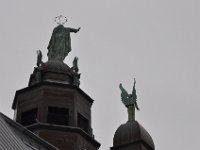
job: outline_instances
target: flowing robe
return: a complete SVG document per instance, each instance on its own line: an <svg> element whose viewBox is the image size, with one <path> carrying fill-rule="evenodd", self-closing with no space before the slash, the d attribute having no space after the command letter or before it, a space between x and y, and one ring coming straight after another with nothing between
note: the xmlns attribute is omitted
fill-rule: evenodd
<svg viewBox="0 0 200 150"><path fill-rule="evenodd" d="M68 54L71 50L71 43L70 32L75 32L75 33L79 30L77 29L69 28L65 28L63 25L59 25L55 28L54 29L51 38L49 42L49 44L47 48L48 50L48 59L49 61L53 61L57 60L59 61L63 61Z"/></svg>

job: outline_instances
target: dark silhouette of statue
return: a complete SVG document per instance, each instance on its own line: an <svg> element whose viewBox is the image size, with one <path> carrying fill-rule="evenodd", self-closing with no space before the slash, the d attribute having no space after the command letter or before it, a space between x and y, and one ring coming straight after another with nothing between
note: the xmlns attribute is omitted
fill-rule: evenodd
<svg viewBox="0 0 200 150"><path fill-rule="evenodd" d="M49 44L47 48L48 50L48 60L51 61L63 61L68 54L71 50L71 42L70 33L72 32L76 33L81 29L79 28L77 29L65 27L61 24L58 25L58 26L54 28L51 38L49 42Z"/></svg>
<svg viewBox="0 0 200 150"><path fill-rule="evenodd" d="M43 64L42 59L43 55L42 57L42 53L41 50L37 50L37 65L38 67L42 65Z"/></svg>
<svg viewBox="0 0 200 150"><path fill-rule="evenodd" d="M135 120L135 107L138 111L139 109L137 102L136 88L135 87L136 81L134 77L134 84L132 94L128 94L128 93L123 87L121 83L120 83L119 87L121 91L121 99L124 104L128 109L129 121L131 121Z"/></svg>
<svg viewBox="0 0 200 150"><path fill-rule="evenodd" d="M77 73L78 73L79 70L78 65L78 57L75 57L73 61L73 65L72 70Z"/></svg>

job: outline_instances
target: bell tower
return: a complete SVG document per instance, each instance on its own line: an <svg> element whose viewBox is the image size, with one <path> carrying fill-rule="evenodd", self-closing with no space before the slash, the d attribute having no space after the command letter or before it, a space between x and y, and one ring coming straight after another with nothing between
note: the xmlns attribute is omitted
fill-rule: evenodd
<svg viewBox="0 0 200 150"><path fill-rule="evenodd" d="M60 16L56 18L58 21L58 26L54 28L48 47L48 62L42 62L42 55L41 50L37 51L38 56L37 59L37 65L30 77L28 87L21 89L16 92L12 107L15 112L15 120L45 140L62 150L95 150L99 149L100 145L94 138L94 137L91 125L91 107L94 100L82 90L79 87L80 81L80 75L78 67L78 58L75 57L72 68L63 62L63 61L71 50L71 44L70 33L77 33L81 28L76 29L72 28L64 27L64 23L60 21L64 16Z"/></svg>

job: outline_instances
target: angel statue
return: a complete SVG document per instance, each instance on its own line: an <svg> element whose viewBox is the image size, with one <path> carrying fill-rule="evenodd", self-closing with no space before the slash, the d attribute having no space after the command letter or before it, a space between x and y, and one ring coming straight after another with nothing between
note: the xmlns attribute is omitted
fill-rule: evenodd
<svg viewBox="0 0 200 150"><path fill-rule="evenodd" d="M135 107L138 111L139 109L137 102L137 98L135 86L136 82L135 77L134 79L134 84L132 94L128 94L128 93L123 87L121 83L120 83L119 87L121 91L121 99L124 104L128 109L129 121L131 121L135 120Z"/></svg>

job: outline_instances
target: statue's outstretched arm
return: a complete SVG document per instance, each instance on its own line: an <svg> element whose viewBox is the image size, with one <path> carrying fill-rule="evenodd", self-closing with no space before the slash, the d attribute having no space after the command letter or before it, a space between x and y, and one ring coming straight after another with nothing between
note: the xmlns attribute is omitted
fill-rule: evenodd
<svg viewBox="0 0 200 150"><path fill-rule="evenodd" d="M70 32L78 33L76 32L80 31L80 26L78 29L70 28Z"/></svg>

